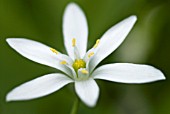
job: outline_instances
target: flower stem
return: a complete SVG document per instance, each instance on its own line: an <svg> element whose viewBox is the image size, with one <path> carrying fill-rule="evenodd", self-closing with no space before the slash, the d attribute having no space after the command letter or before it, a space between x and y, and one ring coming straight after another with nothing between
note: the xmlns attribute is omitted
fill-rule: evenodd
<svg viewBox="0 0 170 114"><path fill-rule="evenodd" d="M77 97L73 104L71 111L71 113L69 114L77 114L79 103L79 101Z"/></svg>

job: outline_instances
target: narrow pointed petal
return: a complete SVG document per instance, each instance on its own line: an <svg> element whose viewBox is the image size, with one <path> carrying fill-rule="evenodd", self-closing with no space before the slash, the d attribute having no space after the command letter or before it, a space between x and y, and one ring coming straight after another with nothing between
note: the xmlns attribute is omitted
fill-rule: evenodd
<svg viewBox="0 0 170 114"><path fill-rule="evenodd" d="M112 64L104 65L98 68L94 71L92 75L94 78L95 79L101 79L115 82L128 83L146 83L155 81L160 80L164 80L165 78L164 74L159 70L151 66L147 65L142 65L126 63L114 63L116 64Z"/></svg>
<svg viewBox="0 0 170 114"><path fill-rule="evenodd" d="M100 40L100 44L99 42L97 49L96 47L97 50L90 62L89 65L91 71L105 58L110 54L116 49L118 48L118 47L124 40L134 25L137 19L136 16L131 16L129 17L117 24L111 28L104 34Z"/></svg>
<svg viewBox="0 0 170 114"><path fill-rule="evenodd" d="M10 46L19 53L23 56L31 60L39 63L42 64L58 69L64 72L69 75L71 75L70 70L64 66L65 65L60 64L61 60L65 60L66 61L70 64L72 64L72 59L67 56L63 54L59 54L57 55L50 50L50 47L47 46L41 43L34 41L26 39L18 38L8 38L7 41Z"/></svg>
<svg viewBox="0 0 170 114"><path fill-rule="evenodd" d="M82 59L84 55L85 55L87 46L88 29L88 27L85 15L81 9L74 3L70 3L66 8L63 19L63 27L64 41L66 49L70 57L72 57L73 60L74 58L74 50L72 46L72 39L75 38L76 40L76 45L79 50L79 52Z"/></svg>
<svg viewBox="0 0 170 114"><path fill-rule="evenodd" d="M77 75L73 67L69 65L66 65L67 69L68 67L69 69L70 70L72 74L69 76L74 79L77 78Z"/></svg>
<svg viewBox="0 0 170 114"><path fill-rule="evenodd" d="M89 80L80 81L76 81L75 84L75 89L77 94L84 103L90 107L94 107L95 106L98 99L99 93L99 88L96 82L92 79L87 79Z"/></svg>
<svg viewBox="0 0 170 114"><path fill-rule="evenodd" d="M62 74L58 74L60 73L56 74L49 74L35 79L24 84L23 84L9 92L6 98L7 101L11 101L24 100L29 100L37 98L44 96L45 96L54 92L58 90L67 84L73 82L73 80L72 80L66 76Z"/></svg>

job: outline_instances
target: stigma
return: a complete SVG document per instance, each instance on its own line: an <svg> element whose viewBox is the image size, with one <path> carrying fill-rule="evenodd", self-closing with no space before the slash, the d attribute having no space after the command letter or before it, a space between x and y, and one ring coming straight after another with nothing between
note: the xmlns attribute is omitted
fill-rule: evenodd
<svg viewBox="0 0 170 114"><path fill-rule="evenodd" d="M72 66L77 73L78 69L83 68L87 67L86 66L86 64L84 60L82 59L76 59L72 65Z"/></svg>

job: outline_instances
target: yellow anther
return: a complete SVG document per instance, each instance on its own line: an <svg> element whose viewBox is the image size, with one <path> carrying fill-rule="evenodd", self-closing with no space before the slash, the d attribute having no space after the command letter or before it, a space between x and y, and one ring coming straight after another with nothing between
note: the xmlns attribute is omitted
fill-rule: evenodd
<svg viewBox="0 0 170 114"><path fill-rule="evenodd" d="M90 52L88 55L89 58L94 55L94 52Z"/></svg>
<svg viewBox="0 0 170 114"><path fill-rule="evenodd" d="M56 50L52 48L49 49L54 53L57 54L60 53Z"/></svg>
<svg viewBox="0 0 170 114"><path fill-rule="evenodd" d="M67 64L68 63L64 60L59 63L63 65Z"/></svg>
<svg viewBox="0 0 170 114"><path fill-rule="evenodd" d="M84 74L88 74L88 71L84 69L83 69L80 71Z"/></svg>
<svg viewBox="0 0 170 114"><path fill-rule="evenodd" d="M76 39L74 37L72 40L72 46L75 47L76 45Z"/></svg>
<svg viewBox="0 0 170 114"><path fill-rule="evenodd" d="M96 40L96 42L94 46L92 47L95 48L99 45L100 41L100 39Z"/></svg>

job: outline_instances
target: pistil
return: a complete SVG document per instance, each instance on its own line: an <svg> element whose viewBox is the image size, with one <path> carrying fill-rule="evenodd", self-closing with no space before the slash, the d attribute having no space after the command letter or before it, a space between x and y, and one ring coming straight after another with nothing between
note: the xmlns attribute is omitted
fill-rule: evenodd
<svg viewBox="0 0 170 114"><path fill-rule="evenodd" d="M77 73L78 69L82 68L86 68L86 64L84 60L82 59L76 59L72 65L72 66Z"/></svg>

